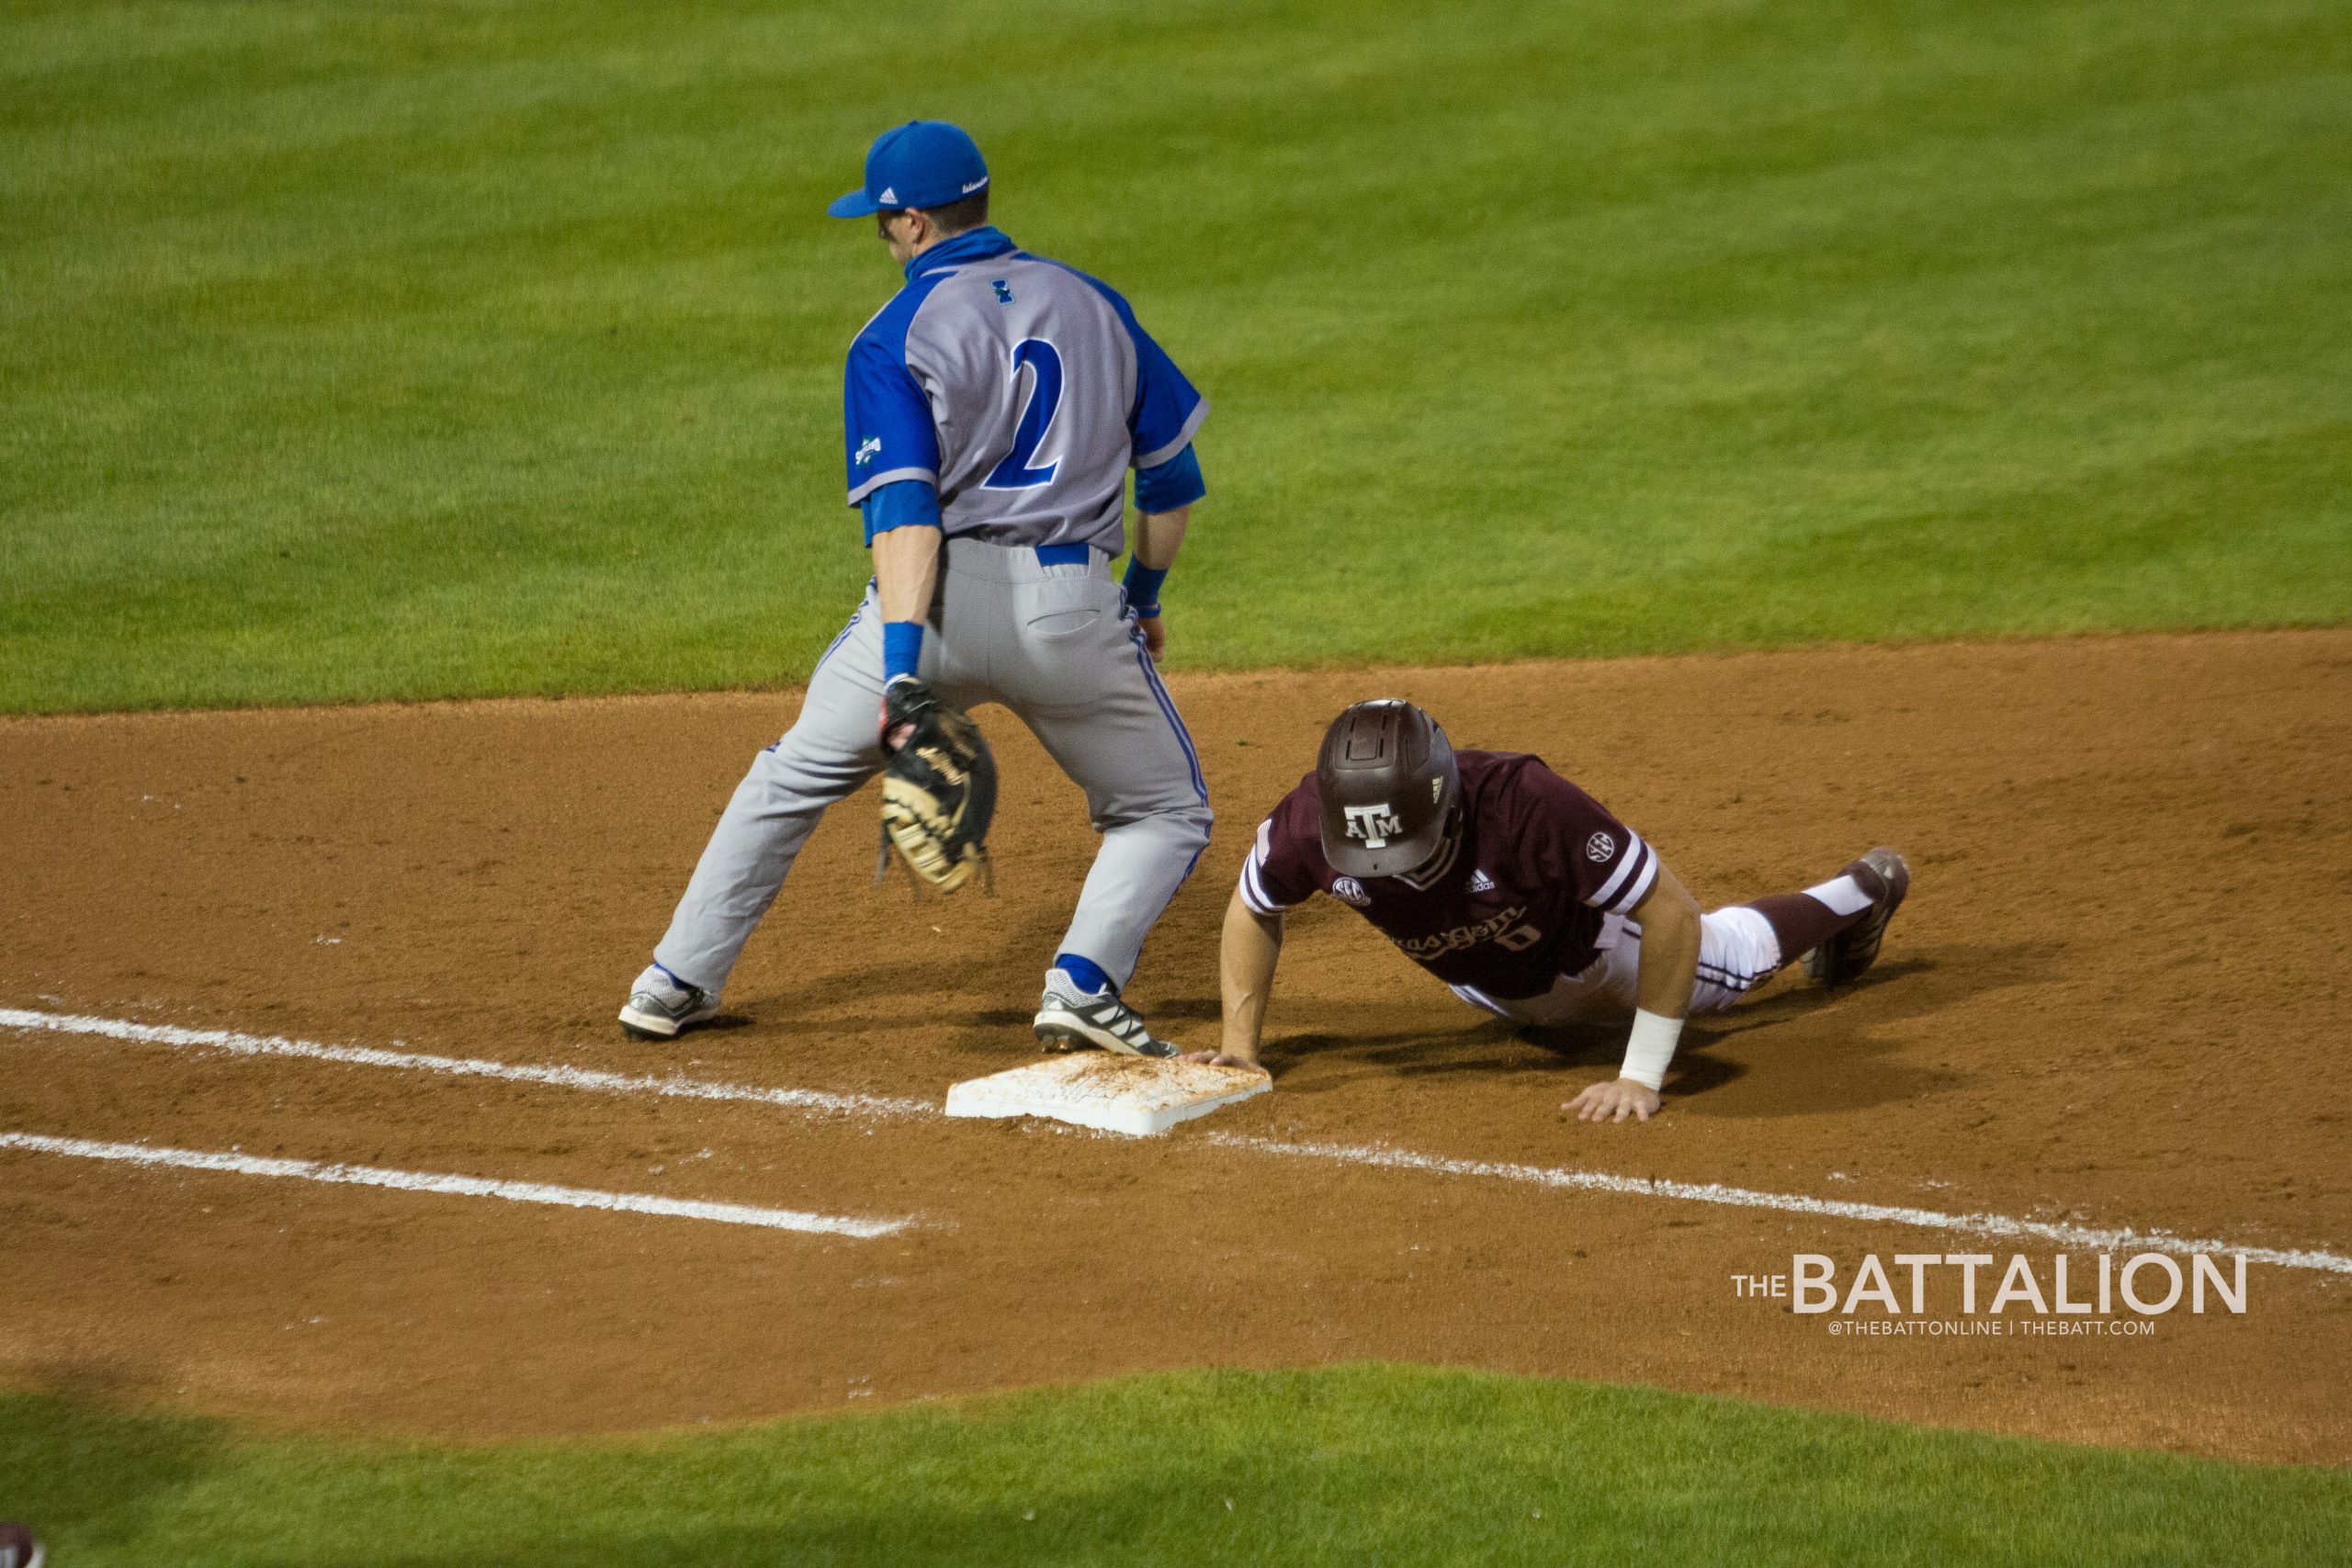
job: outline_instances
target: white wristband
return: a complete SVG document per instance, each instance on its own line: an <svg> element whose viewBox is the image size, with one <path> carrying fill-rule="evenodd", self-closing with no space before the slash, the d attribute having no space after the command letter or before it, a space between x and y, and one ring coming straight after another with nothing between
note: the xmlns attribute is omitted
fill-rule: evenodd
<svg viewBox="0 0 2352 1568"><path fill-rule="evenodd" d="M1674 1055L1685 1021L1636 1010L1621 1077L1642 1083L1654 1090L1661 1089L1665 1072Z"/></svg>

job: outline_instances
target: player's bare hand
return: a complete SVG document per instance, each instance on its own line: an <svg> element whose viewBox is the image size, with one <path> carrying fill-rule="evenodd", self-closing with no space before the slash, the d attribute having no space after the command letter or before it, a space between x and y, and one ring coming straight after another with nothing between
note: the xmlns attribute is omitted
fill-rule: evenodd
<svg viewBox="0 0 2352 1568"><path fill-rule="evenodd" d="M877 709L877 737L880 748L886 755L892 754L904 746L915 728L914 723L902 718L894 722L891 712L891 699L889 689L886 687L885 695Z"/></svg>
<svg viewBox="0 0 2352 1568"><path fill-rule="evenodd" d="M1218 1050L1202 1050L1185 1054L1177 1059L1186 1064L1236 1067L1263 1073L1267 1071L1262 1063L1255 1059Z"/></svg>
<svg viewBox="0 0 2352 1568"><path fill-rule="evenodd" d="M1634 1080L1621 1077L1590 1085L1561 1107L1563 1111L1575 1112L1578 1121L1623 1122L1630 1117L1646 1122L1661 1107L1659 1093Z"/></svg>
<svg viewBox="0 0 2352 1568"><path fill-rule="evenodd" d="M1161 661L1166 644L1166 633L1161 616L1156 615L1138 618L1137 624L1143 634L1147 649L1154 663Z"/></svg>

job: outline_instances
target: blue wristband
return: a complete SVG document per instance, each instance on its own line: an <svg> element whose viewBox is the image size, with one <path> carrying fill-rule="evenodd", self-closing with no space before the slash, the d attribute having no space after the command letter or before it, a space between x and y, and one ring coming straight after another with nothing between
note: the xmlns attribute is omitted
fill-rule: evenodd
<svg viewBox="0 0 2352 1568"><path fill-rule="evenodd" d="M1169 573L1167 569L1155 570L1142 566L1140 562L1131 558L1124 577L1124 585L1130 606L1140 616L1156 615L1159 610L1159 596L1162 585Z"/></svg>
<svg viewBox="0 0 2352 1568"><path fill-rule="evenodd" d="M883 626L885 684L901 676L918 676L924 628L922 621L893 621Z"/></svg>

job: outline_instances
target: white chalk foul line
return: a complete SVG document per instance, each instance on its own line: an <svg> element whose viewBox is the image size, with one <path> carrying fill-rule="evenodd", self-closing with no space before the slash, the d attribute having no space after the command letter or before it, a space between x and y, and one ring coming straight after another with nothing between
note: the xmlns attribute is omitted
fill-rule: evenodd
<svg viewBox="0 0 2352 1568"><path fill-rule="evenodd" d="M1219 1145L1273 1155L1397 1170L1493 1179L1553 1189L1607 1192L1915 1226L1998 1237L2044 1240L2088 1251L2147 1250L2178 1254L2244 1255L2249 1261L2338 1273L2352 1273L2352 1258L2323 1250L2287 1250L2245 1247L2220 1240L2178 1237L2166 1232L2080 1226L2017 1219L1991 1213L1962 1213L1762 1191L1716 1184L1634 1178L1576 1169L1444 1157L1374 1145L1288 1142L1235 1134L1208 1133L1207 1140Z"/></svg>
<svg viewBox="0 0 2352 1568"><path fill-rule="evenodd" d="M1923 1227L1984 1235L2047 1240L2092 1251L2135 1248L2179 1254L2243 1254L2251 1261L2329 1272L2352 1273L2352 1258L2324 1250L2247 1247L2219 1240L2183 1238L2160 1231L2064 1225L1988 1213L1962 1213L1759 1191L1715 1184L1649 1179L1566 1168L1452 1158L1381 1146L1298 1143L1213 1132L1203 1134L1211 1144L1274 1155L1402 1170L1496 1179L1560 1190L1601 1191ZM589 1091L746 1102L879 1118L935 1116L938 1108L921 1100L729 1084L676 1075L660 1077L383 1050L22 1010L0 1009L0 1028L97 1035L134 1042L499 1079Z"/></svg>
<svg viewBox="0 0 2352 1568"><path fill-rule="evenodd" d="M681 1218L865 1239L894 1234L908 1227L910 1220L871 1220L794 1211L453 1175L59 1137L22 1133L0 1133L0 1148L154 1167L301 1179L323 1183L496 1199L526 1203Z"/></svg>
<svg viewBox="0 0 2352 1568"><path fill-rule="evenodd" d="M590 1092L655 1095L695 1100L745 1102L803 1111L840 1112L881 1118L930 1114L936 1108L920 1100L733 1084L684 1077L621 1074L566 1066L522 1064L320 1043L220 1030L198 1030L91 1017L0 1008L0 1028L101 1036L122 1041L218 1051L244 1055L289 1058L541 1085Z"/></svg>

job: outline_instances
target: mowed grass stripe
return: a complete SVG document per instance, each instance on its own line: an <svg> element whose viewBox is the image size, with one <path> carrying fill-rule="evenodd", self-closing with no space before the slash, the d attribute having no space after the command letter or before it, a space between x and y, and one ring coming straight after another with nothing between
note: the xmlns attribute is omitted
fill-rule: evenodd
<svg viewBox="0 0 2352 1568"><path fill-rule="evenodd" d="M1044 6L1007 17L910 6L473 8L22 6L0 30L0 708L49 709L786 683L808 671L867 572L839 491L839 353L896 277L866 232L818 217L876 129L918 111L965 119L995 160L1002 220L1019 240L1116 279L1218 406L1201 443L1213 492L1169 596L1177 662L1228 666L1574 655L1841 639L2341 621L2352 603L2352 436L2339 390L2352 377L2352 17L2321 2L1731 6L1594 5Z"/></svg>
<svg viewBox="0 0 2352 1568"><path fill-rule="evenodd" d="M1157 1373L1089 1386L789 1421L710 1435L470 1446L256 1436L194 1416L119 1415L92 1401L26 1394L0 1398L0 1503L46 1531L58 1560L89 1567L167 1561L188 1568L283 1563L488 1565L518 1568L570 1563L1012 1564L1719 1563L2028 1564L2345 1562L2352 1532L2352 1480L2337 1470L2271 1468L2050 1444L1657 1392L1374 1364L1308 1371Z"/></svg>

